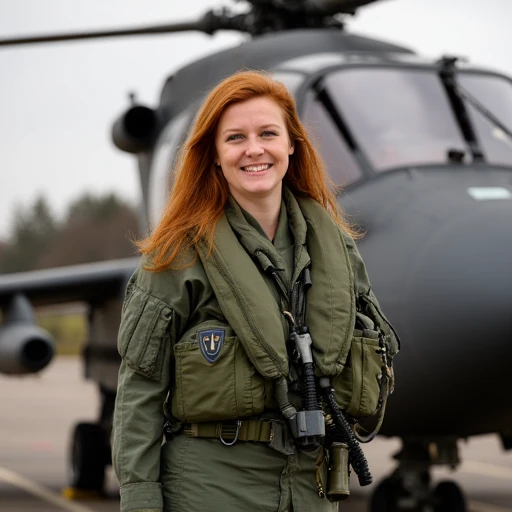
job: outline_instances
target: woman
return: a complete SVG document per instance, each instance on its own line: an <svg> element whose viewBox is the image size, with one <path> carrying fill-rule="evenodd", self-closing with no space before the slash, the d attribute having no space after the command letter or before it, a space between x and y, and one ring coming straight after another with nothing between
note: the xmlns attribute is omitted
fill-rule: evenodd
<svg viewBox="0 0 512 512"><path fill-rule="evenodd" d="M138 244L144 260L128 284L118 342L121 360L113 433L113 462L121 487L121 511L328 511L337 509L337 504L325 499L327 471L325 426L313 373L331 379L338 404L353 416L373 414L382 402L381 372L384 358L376 340L366 340L356 329L356 309L363 311L362 296L373 304L372 312L362 316L368 332L381 332L393 356L397 344L371 293L364 267L336 204L334 193L321 161L298 118L293 100L284 86L263 73L246 71L234 75L221 82L206 98L179 159L171 195L161 221L150 237ZM354 398L350 357L372 345L372 396Z"/></svg>

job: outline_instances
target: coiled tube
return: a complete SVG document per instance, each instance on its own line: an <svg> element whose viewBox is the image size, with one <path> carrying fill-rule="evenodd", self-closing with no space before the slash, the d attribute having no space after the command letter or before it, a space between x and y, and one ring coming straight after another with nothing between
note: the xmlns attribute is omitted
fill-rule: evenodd
<svg viewBox="0 0 512 512"><path fill-rule="evenodd" d="M341 435L349 447L350 463L358 477L359 483L362 487L371 484L373 479L369 469L367 460L348 422L336 402L333 389L330 385L329 379L325 378L320 378L320 386L324 393L325 398L331 410L331 415L336 425L341 431Z"/></svg>
<svg viewBox="0 0 512 512"><path fill-rule="evenodd" d="M317 394L315 376L314 371L314 367L313 363L306 363L303 365L304 379L304 394L303 396L304 400L303 404L305 410L309 411L318 410L319 406Z"/></svg>

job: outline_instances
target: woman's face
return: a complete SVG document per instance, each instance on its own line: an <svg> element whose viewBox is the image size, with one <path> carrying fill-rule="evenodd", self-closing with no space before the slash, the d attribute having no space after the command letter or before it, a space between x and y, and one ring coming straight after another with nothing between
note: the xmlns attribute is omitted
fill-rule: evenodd
<svg viewBox="0 0 512 512"><path fill-rule="evenodd" d="M215 142L216 155L215 164L220 166L233 196L242 206L268 198L281 202L282 180L288 169L289 157L295 149L290 141L282 109L275 101L267 97L257 97L249 100L231 105L226 109L221 117L216 131Z"/></svg>

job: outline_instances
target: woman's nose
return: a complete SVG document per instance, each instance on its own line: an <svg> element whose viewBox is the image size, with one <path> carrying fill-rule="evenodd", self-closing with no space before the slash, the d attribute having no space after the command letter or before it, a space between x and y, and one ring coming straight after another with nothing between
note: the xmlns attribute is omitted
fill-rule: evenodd
<svg viewBox="0 0 512 512"><path fill-rule="evenodd" d="M257 139L253 139L249 138L248 140L248 144L246 150L246 155L249 156L258 156L264 153L264 149L262 145Z"/></svg>

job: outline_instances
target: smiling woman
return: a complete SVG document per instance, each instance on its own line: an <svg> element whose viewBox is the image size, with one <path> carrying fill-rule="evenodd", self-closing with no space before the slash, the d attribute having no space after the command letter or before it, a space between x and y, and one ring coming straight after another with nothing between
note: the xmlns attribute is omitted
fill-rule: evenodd
<svg viewBox="0 0 512 512"><path fill-rule="evenodd" d="M221 170L229 186L229 191L238 204L257 219L269 239L273 240L277 226L278 214L281 206L282 182L288 168L289 156L293 154L295 148L289 138L282 109L274 100L267 97L256 97L227 107L218 125L215 141L216 156L214 162Z"/></svg>
<svg viewBox="0 0 512 512"><path fill-rule="evenodd" d="M335 221L348 233L352 233L336 203L333 184L326 173L322 160L312 145L305 129L299 119L293 98L284 85L263 73L241 72L224 81L208 95L198 115L187 141L182 148L174 173L174 185L160 222L148 238L139 242L141 252L152 256L146 264L156 271L165 270L171 263L175 267L182 265L182 247L190 248L203 241L212 250L215 227L222 216L229 197L242 198L240 185L251 181L246 168L244 176L239 168L252 162L267 163L263 158L273 159L270 148L281 147L275 156L278 172L266 172L261 178L282 176L274 182L280 192L281 183L294 194L312 198L323 206ZM276 200L271 214L263 208L260 200L256 220L268 224L269 216L277 219ZM242 161L223 160L223 155L230 158L242 158L235 148L249 144L248 154ZM257 185L249 202L256 199ZM253 205L248 207L250 215L255 210ZM245 205L249 203L247 195Z"/></svg>
<svg viewBox="0 0 512 512"><path fill-rule="evenodd" d="M364 457L339 407L356 417L381 412L383 382L389 382L382 369L396 351L397 344L371 292L366 271L338 207L323 165L298 118L293 99L285 87L264 73L244 71L225 79L207 97L178 159L173 188L161 220L150 237L138 243L144 259L128 283L118 340L121 362L113 431L113 464L121 485L121 510L135 512L198 512L207 506L211 512L316 510L322 512L338 510L335 502L348 496L348 483L327 487L328 450L338 473L348 476L348 447L341 440L351 443L351 463L362 485L372 482ZM364 389L355 389L363 379L348 362L349 351L369 361ZM390 347L377 351L380 332L391 342ZM337 419L326 426L324 415L333 413ZM374 339L364 338L360 318L366 318L365 333ZM319 405L322 392L330 405Z"/></svg>

